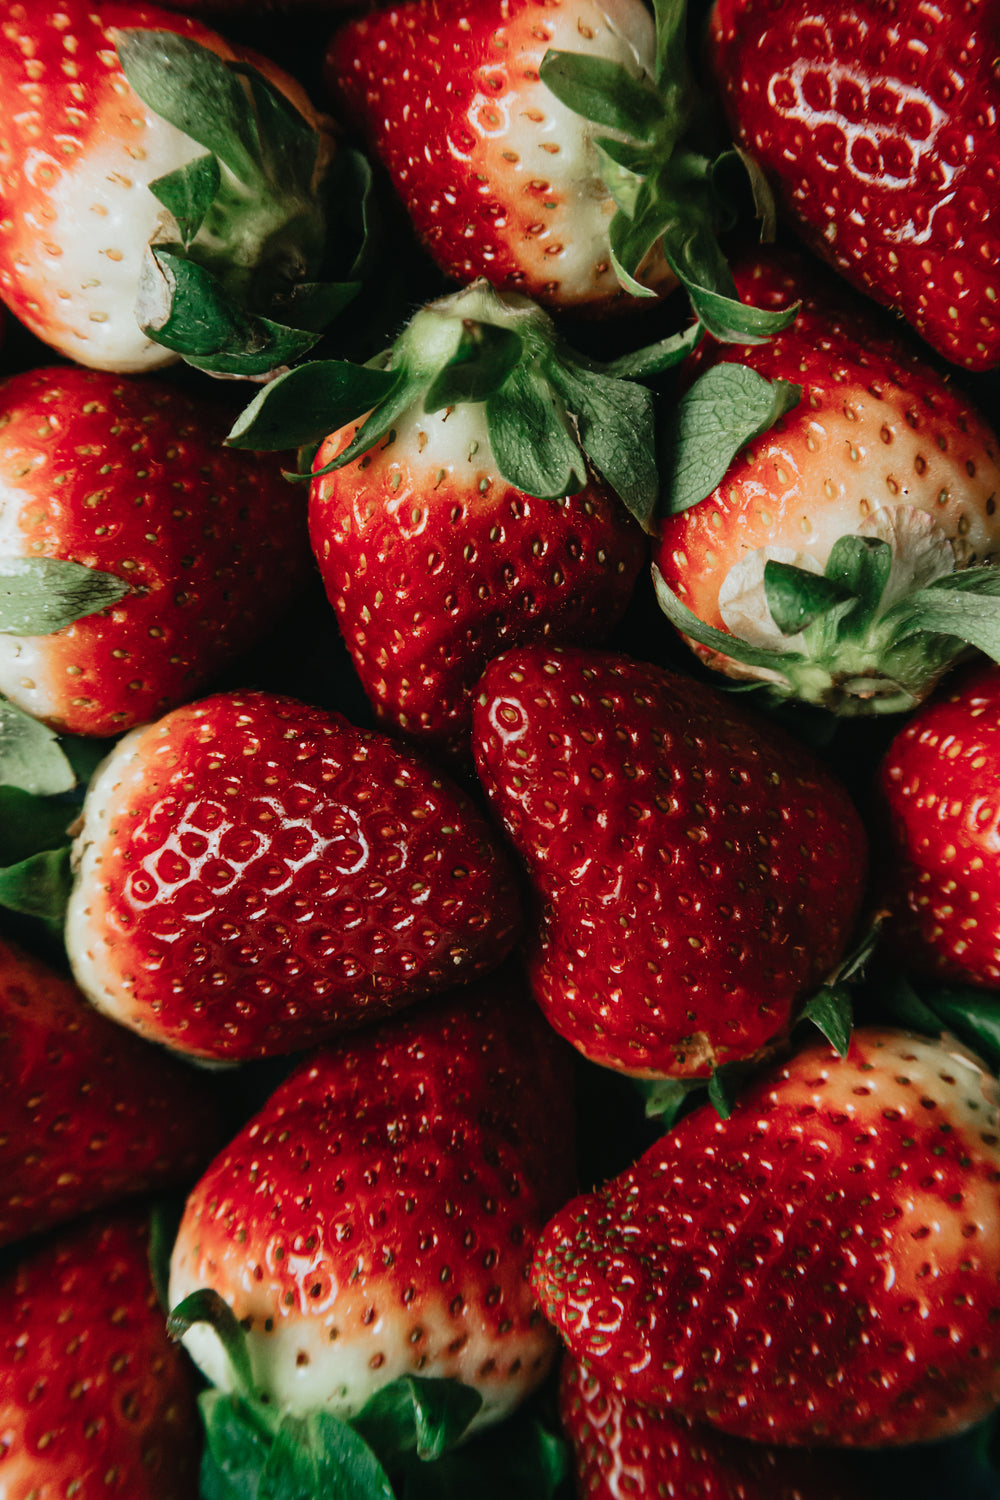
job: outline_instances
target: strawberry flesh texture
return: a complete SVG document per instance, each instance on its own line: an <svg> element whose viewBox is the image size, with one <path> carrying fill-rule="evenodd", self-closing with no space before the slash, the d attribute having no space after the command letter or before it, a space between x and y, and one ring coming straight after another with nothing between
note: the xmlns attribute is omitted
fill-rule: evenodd
<svg viewBox="0 0 1000 1500"><path fill-rule="evenodd" d="M605 639L625 611L648 550L643 534L611 490L592 479L580 493L560 499L537 499L508 484L495 469L484 424L455 411L417 418L353 463L313 480L310 502L310 536L323 578L360 678L381 722L450 756L468 758L474 687L489 661L503 649L544 638L582 643ZM353 425L331 436L317 454L317 468L337 457L354 435ZM454 442L454 427L470 428L469 444Z"/></svg>
<svg viewBox="0 0 1000 1500"><path fill-rule="evenodd" d="M97 1014L74 985L36 958L0 940L0 1034L5 1060L5 1085L0 1106L0 1244L5 1244L138 1192L184 1184L194 1178L223 1136L214 1093L192 1072Z"/></svg>
<svg viewBox="0 0 1000 1500"><path fill-rule="evenodd" d="M1000 839L995 791L1000 772L1000 668L991 664L969 671L915 714L890 744L879 775L880 796L891 852L887 860L886 896L893 913L890 935L895 959L916 976L955 980L991 989L1000 989Z"/></svg>
<svg viewBox="0 0 1000 1500"><path fill-rule="evenodd" d="M217 694L126 738L88 793L79 845L83 862L70 904L66 939L79 983L97 1004L146 1035L194 1055L236 1060L294 1051L497 966L516 938L520 912L512 872L487 823L463 794L413 754L380 735L356 729L339 715L266 694Z"/></svg>
<svg viewBox="0 0 1000 1500"><path fill-rule="evenodd" d="M916 0L892 6L795 0L776 9L766 0L717 0L710 27L712 65L735 133L764 169L775 189L780 209L814 250L859 288L901 313L941 354L972 370L988 369L1000 362L1000 285L997 281L1000 160L995 129L1000 93L993 57L1000 19L998 0L941 8Z"/></svg>
<svg viewBox="0 0 1000 1500"><path fill-rule="evenodd" d="M121 1214L87 1221L61 1234L24 1259L1 1283L5 1322L0 1340L0 1452L5 1500L47 1500L51 1496L128 1496L130 1500L188 1500L197 1493L200 1432L191 1367L182 1352L168 1338L150 1279L146 1216Z"/></svg>
<svg viewBox="0 0 1000 1500"><path fill-rule="evenodd" d="M14 702L64 732L106 737L154 718L196 692L226 662L261 637L308 577L309 551L299 492L283 478L276 456L238 453L221 445L230 420L226 409L199 395L197 401L164 382L54 366L14 376L0 388L0 473L0 555L60 558L113 574L128 583L131 591L114 606L85 617L51 636L0 640L0 687Z"/></svg>
<svg viewBox="0 0 1000 1500"><path fill-rule="evenodd" d="M813 1046L750 1085L726 1122L707 1104L688 1116L620 1178L571 1204L545 1229L532 1273L543 1306L573 1351L629 1399L675 1408L737 1436L765 1442L870 1447L923 1441L956 1433L987 1414L1000 1400L1000 1169L996 1084L960 1046L875 1029L855 1031L846 1062L824 1045Z"/></svg>
<svg viewBox="0 0 1000 1500"><path fill-rule="evenodd" d="M326 61L327 82L341 110L366 132L430 253L447 274L466 284L483 275L498 289L520 291L547 305L604 313L617 303L632 307L611 264L607 230L615 205L602 181L593 137L608 134L563 106L539 79L538 70L547 49L583 52L625 63L633 73L652 61L653 29L645 8L633 0L601 4L586 0L479 0L473 9L463 0L420 0L352 20L334 36ZM661 254L639 273L656 285L673 284Z"/></svg>
<svg viewBox="0 0 1000 1500"><path fill-rule="evenodd" d="M692 1423L676 1412L657 1410L623 1398L612 1385L602 1384L592 1369L567 1355L562 1364L559 1388L559 1418L573 1450L578 1495L589 1500L618 1500L631 1495L697 1496L701 1500L863 1500L869 1493L858 1473L846 1471L839 1454L812 1454L734 1439L702 1423Z"/></svg>
<svg viewBox="0 0 1000 1500"><path fill-rule="evenodd" d="M527 866L541 910L529 957L535 994L553 1026L592 1061L635 1075L704 1076L719 1064L751 1057L785 1036L798 1003L825 978L845 946L859 906L866 865L864 830L844 790L799 746L769 726L753 721L708 688L655 667L597 651L537 647L508 652L492 664L481 681L474 730L477 768L488 795Z"/></svg>
<svg viewBox="0 0 1000 1500"><path fill-rule="evenodd" d="M480 1389L490 1421L498 1419L540 1382L556 1351L556 1340L538 1312L526 1278L541 1226L574 1193L570 1053L544 1023L516 969L488 979L317 1054L291 1076L204 1176L189 1198L173 1256L171 1304L201 1286L211 1286L227 1300L246 1329L256 1381L279 1405L299 1413L321 1407L343 1416L357 1410L371 1392L402 1374L461 1380ZM228 1377L219 1344L196 1327L186 1341L212 1378L225 1386Z"/></svg>
<svg viewBox="0 0 1000 1500"><path fill-rule="evenodd" d="M969 401L856 302L788 256L763 253L736 265L733 272L742 299L772 310L803 300L792 328L759 346L703 345L688 363L691 377L715 363L736 362L750 366L767 379L788 381L802 386L800 403L739 454L714 492L691 509L663 520L653 556L668 585L699 618L716 629L727 629L719 608L719 590L730 569L750 551L770 545L808 553L824 565L837 538L855 533L877 507L915 506L931 515L951 539L958 567L992 562L1000 544L995 498L1000 482L1000 459L994 434ZM714 665L743 676L740 666L695 646Z"/></svg>

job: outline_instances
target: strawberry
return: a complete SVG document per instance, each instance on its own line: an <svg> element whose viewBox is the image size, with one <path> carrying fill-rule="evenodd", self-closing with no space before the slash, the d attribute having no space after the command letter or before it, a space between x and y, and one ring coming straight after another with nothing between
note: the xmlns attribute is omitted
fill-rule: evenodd
<svg viewBox="0 0 1000 1500"><path fill-rule="evenodd" d="M770 179L781 212L816 252L878 301L899 311L948 359L974 370L1000 364L1000 317L994 268L1000 255L1000 166L993 123L1000 106L1000 84L994 64L1000 9L995 2L939 8L917 0L887 6L867 0L826 0L820 5L796 0L777 9L767 0L717 0L712 14L710 56L733 130Z"/></svg>
<svg viewBox="0 0 1000 1500"><path fill-rule="evenodd" d="M966 672L913 715L890 743L878 777L880 804L889 843L887 901L895 916L890 930L899 959L910 971L995 989L1000 988L1000 869L995 791L1000 773L1000 668L990 664Z"/></svg>
<svg viewBox="0 0 1000 1500"><path fill-rule="evenodd" d="M0 1245L16 1240L134 1193L186 1182L202 1167L221 1135L214 1097L193 1073L95 1013L72 983L39 960L0 939L0 1027L5 1059L5 1086L0 1107Z"/></svg>
<svg viewBox="0 0 1000 1500"><path fill-rule="evenodd" d="M326 58L327 81L342 110L356 122L385 166L422 239L445 273L465 284L483 276L499 289L519 291L550 307L596 313L630 309L683 283L704 326L721 337L768 333L788 320L739 307L715 233L730 223L722 164L704 155L696 128L699 105L685 59L683 5L658 6L658 27L640 0L480 0L472 11L463 0L412 0L354 18L335 33Z"/></svg>
<svg viewBox="0 0 1000 1500"><path fill-rule="evenodd" d="M735 271L742 293L769 307L803 299L795 325L765 346L730 351L704 346L691 363L704 372L687 397L689 426L716 416L710 392L734 383L737 402L747 380L797 384L801 399L698 490L684 493L684 471L698 470L683 442L678 448L653 561L663 610L708 660L730 675L766 682L779 696L793 696L849 715L907 710L927 694L946 666L971 643L997 655L1000 572L992 565L1000 544L995 498L1000 479L996 438L969 401L864 311L790 259L758 256Z"/></svg>
<svg viewBox="0 0 1000 1500"><path fill-rule="evenodd" d="M602 1384L592 1369L568 1355L562 1362L559 1389L560 1422L573 1448L577 1493L581 1500L621 1500L631 1495L696 1496L701 1500L860 1500L869 1493L858 1474L846 1470L837 1456L827 1452L822 1455L735 1440L702 1423L691 1423L676 1412L646 1407L622 1397L612 1385Z"/></svg>
<svg viewBox="0 0 1000 1500"><path fill-rule="evenodd" d="M6 479L0 517L0 566L10 595L0 622L0 690L19 707L64 732L104 736L116 734L192 696L222 665L262 635L308 576L308 542L295 491L270 457L232 453L221 447L228 420L225 409L202 396L195 400L165 383L55 366L18 375L0 385L0 461ZM70 592L70 608L56 614L61 587Z"/></svg>
<svg viewBox="0 0 1000 1500"><path fill-rule="evenodd" d="M310 535L325 585L366 692L381 722L438 751L467 758L473 689L488 661L505 646L542 638L570 641L602 640L623 615L647 552L643 531L625 507L641 515L652 507L656 492L653 410L650 392L562 346L547 315L522 296L497 297L484 282L424 307L372 369L339 362L304 364L269 385L237 423L232 441L281 449L320 436L310 499Z"/></svg>
<svg viewBox="0 0 1000 1500"><path fill-rule="evenodd" d="M67 913L66 944L77 980L97 1006L144 1035L196 1056L234 1060L292 1052L496 966L516 938L519 914L516 890L506 858L484 819L466 797L422 760L380 735L356 729L339 715L269 694L248 692L212 696L127 735L108 757L87 794L75 850L77 873Z"/></svg>
<svg viewBox="0 0 1000 1500"><path fill-rule="evenodd" d="M190 1500L197 1492L200 1435L192 1373L184 1355L169 1341L150 1279L146 1218L131 1214L83 1223L34 1251L3 1278L4 1325L0 1345L0 1480L6 1500L55 1500L55 1496L127 1496L129 1500Z"/></svg>
<svg viewBox="0 0 1000 1500"><path fill-rule="evenodd" d="M719 1065L752 1057L784 1039L806 996L820 984L845 948L863 893L865 834L845 792L802 747L700 684L607 652L537 646L507 652L491 664L481 680L474 721L475 758L483 786L527 867L541 911L529 953L534 992L552 1025L592 1061L638 1076L704 1077Z"/></svg>
<svg viewBox="0 0 1000 1500"><path fill-rule="evenodd" d="M879 1446L929 1440L961 1431L995 1408L1000 1399L1000 1161L996 1084L975 1057L951 1040L929 1040L901 1031L864 1028L855 1031L846 1060L825 1044L809 1047L749 1085L727 1121L708 1104L694 1111L619 1178L566 1206L546 1228L537 1248L532 1278L544 1308L574 1352L627 1399L674 1409L736 1436L769 1443Z"/></svg>
<svg viewBox="0 0 1000 1500"><path fill-rule="evenodd" d="M65 0L55 10L16 0L1 0L0 16L0 163L4 184L4 216L0 224L0 295L35 335L81 364L121 372L149 369L183 354L203 367L253 375L265 372L306 349L342 294L317 285L328 237L323 202L334 152L329 123L315 113L300 85L279 70L232 47L200 23L144 3L91 4L89 0Z"/></svg>
<svg viewBox="0 0 1000 1500"><path fill-rule="evenodd" d="M279 1416L301 1417L317 1410L348 1419L385 1385L406 1376L470 1386L482 1399L474 1426L497 1422L538 1385L554 1359L558 1344L535 1304L527 1280L535 1242L544 1223L574 1192L570 1056L539 1015L517 970L510 970L322 1050L300 1065L209 1169L189 1197L173 1252L170 1279L173 1324L210 1380L231 1391L239 1373L226 1355L227 1325L241 1328L252 1393Z"/></svg>

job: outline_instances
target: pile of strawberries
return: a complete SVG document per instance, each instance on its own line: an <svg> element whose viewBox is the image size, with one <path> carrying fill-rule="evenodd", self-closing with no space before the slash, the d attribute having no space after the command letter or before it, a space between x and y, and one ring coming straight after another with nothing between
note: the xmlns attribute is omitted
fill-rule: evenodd
<svg viewBox="0 0 1000 1500"><path fill-rule="evenodd" d="M880 1500L894 1493L1000 1496L991 1450L1000 1389L1000 455L990 422L1000 361L997 1L942 11L925 0L722 0L690 17L672 0L162 0L0 0L0 1058L0 1495L7 1500L256 1500L702 1496L715 1500Z"/></svg>

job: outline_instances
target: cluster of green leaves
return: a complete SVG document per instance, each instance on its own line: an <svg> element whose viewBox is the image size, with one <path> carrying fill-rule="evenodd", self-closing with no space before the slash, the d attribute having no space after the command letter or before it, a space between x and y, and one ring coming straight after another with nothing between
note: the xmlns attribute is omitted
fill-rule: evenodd
<svg viewBox="0 0 1000 1500"><path fill-rule="evenodd" d="M656 57L653 71L637 74L621 63L587 54L550 50L543 60L539 76L561 103L611 134L595 137L605 183L617 207L608 230L613 262L622 285L639 298L657 294L636 277L651 251L659 244L669 267L686 291L701 328L723 341L756 343L788 326L796 312L758 309L741 303L719 241L720 232L732 227L735 219L728 183L734 167L744 159L732 149L713 159L697 148L693 129L700 100L692 81L686 41L686 0L654 0L656 23ZM758 174L750 174L755 191L765 190Z"/></svg>
<svg viewBox="0 0 1000 1500"><path fill-rule="evenodd" d="M353 224L361 254L369 169L354 152L338 151L332 171L322 172L322 137L277 87L251 66L221 59L215 52L178 33L140 29L118 31L115 39L123 71L135 93L156 113L207 149L204 154L150 184L152 192L172 215L179 238L151 245L136 312L145 333L202 370L255 377L301 357L360 288L352 266L345 281L317 280L328 254L329 225Z"/></svg>

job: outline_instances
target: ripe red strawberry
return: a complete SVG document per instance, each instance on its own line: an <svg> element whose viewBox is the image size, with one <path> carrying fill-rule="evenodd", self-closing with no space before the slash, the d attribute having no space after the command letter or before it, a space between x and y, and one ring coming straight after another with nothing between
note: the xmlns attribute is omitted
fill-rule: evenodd
<svg viewBox="0 0 1000 1500"><path fill-rule="evenodd" d="M688 1115L621 1177L571 1204L547 1226L537 1249L533 1278L544 1308L572 1349L628 1399L676 1409L737 1436L781 1444L877 1446L929 1440L961 1431L1000 1404L1000 1156L996 1084L974 1057L952 1041L929 1041L903 1031L856 1030L846 1061L825 1044L811 1047L752 1083L726 1121L709 1104Z"/></svg>
<svg viewBox="0 0 1000 1500"><path fill-rule="evenodd" d="M844 949L859 907L865 872L865 834L845 792L802 747L705 687L652 666L596 651L535 647L507 652L488 668L480 685L474 727L476 762L484 788L528 868L541 911L530 951L532 986L551 1024L593 1061L638 1076L706 1076L720 1064L748 1058L784 1039L804 999L824 980Z"/></svg>
<svg viewBox="0 0 1000 1500"><path fill-rule="evenodd" d="M890 744L878 780L888 835L887 898L894 914L890 930L899 959L911 972L970 983L990 989L1000 988L1000 860L995 793L1000 773L1000 670L992 664L968 672L915 713Z"/></svg>
<svg viewBox="0 0 1000 1500"><path fill-rule="evenodd" d="M351 20L334 35L326 60L327 80L340 105L358 124L385 165L424 243L447 274L465 283L484 276L498 289L520 291L551 307L603 312L685 285L702 320L722 337L734 336L729 318L737 314L746 334L769 331L773 324L733 304L732 286L714 235L731 220L719 173L693 137L698 105L685 60L683 7L661 12L659 32L642 0L480 0L473 10L462 0L410 0Z"/></svg>
<svg viewBox="0 0 1000 1500"><path fill-rule="evenodd" d="M146 1220L133 1214L88 1222L60 1235L6 1274L2 1283L4 1318L0 1346L0 1483L6 1500L53 1500L57 1496L127 1496L129 1500L190 1500L197 1492L200 1433L192 1372L182 1352L169 1341L150 1278Z"/></svg>
<svg viewBox="0 0 1000 1500"><path fill-rule="evenodd" d="M995 269L1000 253L1000 163L993 124L1000 105L1000 83L993 63L1000 13L997 3L938 7L921 0L904 0L890 7L864 0L795 0L776 9L768 0L717 0L711 22L711 57L733 130L768 175L783 213L808 243L856 285L903 314L937 350L970 369L987 369L1000 362L1000 307Z"/></svg>
<svg viewBox="0 0 1000 1500"><path fill-rule="evenodd" d="M412 753L377 734L356 729L340 716L281 697L252 692L215 695L130 733L104 762L88 792L75 851L77 873L67 915L67 945L77 981L97 1006L146 1036L193 1055L236 1060L292 1052L495 967L516 939L519 911L513 875L489 826L465 795Z"/></svg>
<svg viewBox="0 0 1000 1500"><path fill-rule="evenodd" d="M797 262L760 255L735 271L743 295L770 308L803 300L794 326L764 346L738 349L704 345L691 366L717 378L738 361L766 379L800 385L802 399L767 432L747 444L705 499L663 519L654 555L662 606L704 657L730 675L766 681L775 690L849 714L911 709L969 642L995 653L1000 572L992 565L1000 547L995 498L1000 479L996 438L972 404L855 303L811 276Z"/></svg>
<svg viewBox="0 0 1000 1500"><path fill-rule="evenodd" d="M868 1492L856 1472L848 1472L831 1452L816 1455L733 1439L702 1423L692 1423L675 1412L650 1408L624 1398L611 1385L602 1384L592 1369L567 1355L561 1367L559 1398L560 1421L573 1449L577 1493L581 1500L621 1500L632 1495L697 1496L701 1500L861 1500Z"/></svg>
<svg viewBox="0 0 1000 1500"><path fill-rule="evenodd" d="M147 369L177 358L174 349L209 367L260 374L315 341L300 332L294 304L297 283L315 282L326 235L320 201L333 152L329 131L297 83L272 65L239 50L193 19L133 0L96 7L87 0L65 0L56 10L23 0L1 0L0 16L0 167L4 183L4 215L0 223L0 295L33 333L79 363L120 372ZM144 99L126 81L116 48L127 45L127 69ZM252 61L251 82L225 66Z"/></svg>
<svg viewBox="0 0 1000 1500"><path fill-rule="evenodd" d="M570 362L569 351L557 348L549 319L522 299L499 300L479 286L431 305L416 317L396 345L404 371L420 370L403 411L391 388L382 410L333 432L318 448L310 501L310 535L325 585L365 689L380 720L422 743L455 756L468 757L473 689L487 663L505 647L541 639L578 643L603 640L622 617L647 554L646 539L619 494L641 510L643 489L654 491L652 410L646 390ZM457 380L471 337L517 339L523 329L517 369L537 385L538 425L532 425L522 405L502 410L503 389L485 400L482 371L490 346L477 362L477 387L465 400L457 387L443 406L429 395L445 379ZM555 410L553 452L544 454L543 427ZM506 344L500 344L502 379L512 385ZM441 344L457 363L441 371ZM350 461L326 470L344 454Z"/></svg>
<svg viewBox="0 0 1000 1500"><path fill-rule="evenodd" d="M0 1039L3 1047L5 1085L0 1103L0 1244L5 1244L134 1193L187 1182L195 1176L222 1136L213 1094L195 1074L96 1014L73 984L34 957L0 941Z"/></svg>
<svg viewBox="0 0 1000 1500"><path fill-rule="evenodd" d="M541 1019L517 970L511 971L347 1039L304 1062L209 1169L189 1197L173 1254L170 1282L172 1307L202 1287L220 1293L245 1331L255 1390L279 1413L354 1416L373 1392L402 1375L460 1381L481 1393L483 1403L475 1425L498 1421L539 1384L555 1356L558 1341L539 1314L527 1281L534 1245L543 1224L574 1192L570 1054ZM186 1332L185 1342L211 1381L232 1390L235 1376L212 1325L199 1321Z"/></svg>
<svg viewBox="0 0 1000 1500"><path fill-rule="evenodd" d="M229 660L266 632L308 575L308 543L299 496L270 456L231 453L221 445L230 415L208 397L192 398L165 383L54 366L17 375L0 386L0 458L5 484L0 520L0 570L22 581L29 593L0 624L0 691L24 710L64 732L106 736L151 719L195 693ZM53 606L49 558L79 564L81 607L97 608L87 568L117 581L123 596L49 635L45 612Z"/></svg>

